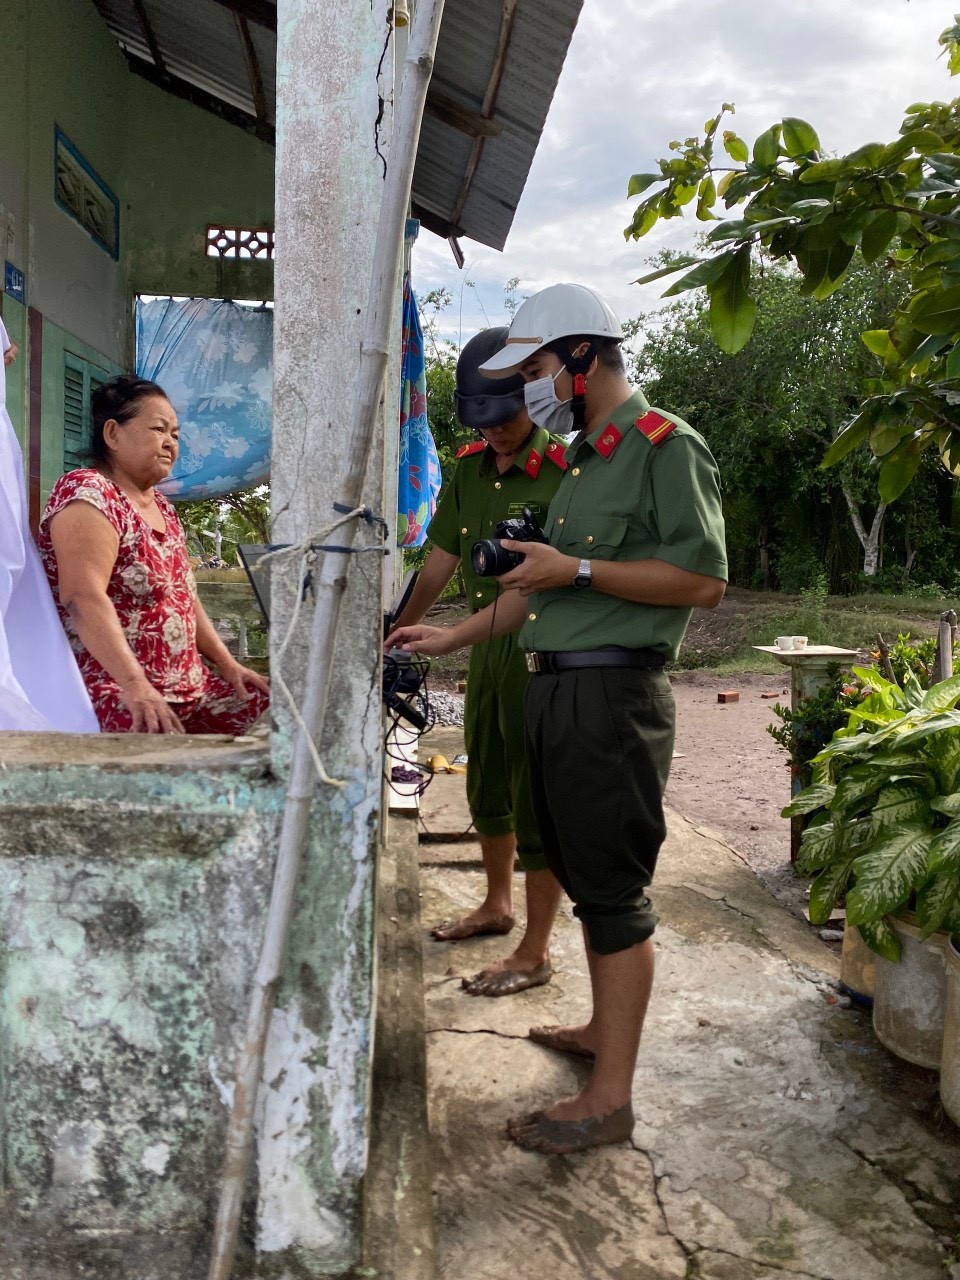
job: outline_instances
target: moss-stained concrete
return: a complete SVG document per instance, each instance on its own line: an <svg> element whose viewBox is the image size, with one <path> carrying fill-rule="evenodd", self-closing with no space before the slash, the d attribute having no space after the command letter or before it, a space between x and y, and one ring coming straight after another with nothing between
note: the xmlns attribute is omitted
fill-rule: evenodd
<svg viewBox="0 0 960 1280"><path fill-rule="evenodd" d="M87 1275L132 1280L204 1276L236 1050L261 936L283 799L282 785L269 773L267 744L250 739L143 739L8 735L0 759L0 1272L5 1280L48 1280ZM240 1269L247 1276L335 1276L356 1260L359 1185L363 1170L370 999L370 909L356 895L356 869L331 856L330 831L343 817L318 800L285 971L267 1049Z"/></svg>

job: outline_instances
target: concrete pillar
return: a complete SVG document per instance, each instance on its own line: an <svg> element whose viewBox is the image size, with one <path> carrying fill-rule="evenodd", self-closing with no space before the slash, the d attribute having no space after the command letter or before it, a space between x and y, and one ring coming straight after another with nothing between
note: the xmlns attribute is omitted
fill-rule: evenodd
<svg viewBox="0 0 960 1280"><path fill-rule="evenodd" d="M388 0L280 0L278 11L275 372L272 476L273 542L297 543L330 523L341 492L346 432L354 399L392 115L393 61ZM335 1274L357 1262L360 1184L365 1169L373 994L373 877L379 829L380 753L379 644L383 567L377 555L354 556L334 661L326 727L320 747L328 772L346 783L341 791L319 784L294 932L294 956L308 936L328 1012L320 1025L302 1026L303 1039L315 1047L297 1087L306 1104L277 1161L260 1142L258 1239L261 1266L295 1260L307 1275ZM292 565L275 571L272 587L271 655L274 672L281 664L279 650L299 588ZM307 597L295 635L282 661L282 675L298 699L302 690L312 609ZM276 693L273 760L280 773L286 769L293 727L289 712ZM380 422L364 499L377 511L383 511L383 426ZM284 994L295 990L296 974L289 972L278 995L274 1032L288 1041L299 1007ZM263 1096L270 1105L271 1049L268 1044ZM396 415L396 393L390 388L385 412Z"/></svg>

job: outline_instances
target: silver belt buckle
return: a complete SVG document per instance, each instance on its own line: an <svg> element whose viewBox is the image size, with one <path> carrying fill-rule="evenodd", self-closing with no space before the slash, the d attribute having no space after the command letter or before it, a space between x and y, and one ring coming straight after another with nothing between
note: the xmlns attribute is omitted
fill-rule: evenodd
<svg viewBox="0 0 960 1280"><path fill-rule="evenodd" d="M540 673L541 669L540 660L540 654L535 651L528 651L525 656L527 669L529 673Z"/></svg>

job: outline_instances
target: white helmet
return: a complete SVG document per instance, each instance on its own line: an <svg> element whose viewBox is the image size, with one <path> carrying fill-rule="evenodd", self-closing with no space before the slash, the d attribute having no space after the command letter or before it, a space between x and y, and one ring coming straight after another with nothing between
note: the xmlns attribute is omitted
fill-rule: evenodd
<svg viewBox="0 0 960 1280"><path fill-rule="evenodd" d="M624 338L620 322L605 300L595 290L579 284L561 283L546 288L521 304L514 317L504 346L478 368L488 376L499 377L513 372L526 360L542 348L566 337L581 336L619 340Z"/></svg>

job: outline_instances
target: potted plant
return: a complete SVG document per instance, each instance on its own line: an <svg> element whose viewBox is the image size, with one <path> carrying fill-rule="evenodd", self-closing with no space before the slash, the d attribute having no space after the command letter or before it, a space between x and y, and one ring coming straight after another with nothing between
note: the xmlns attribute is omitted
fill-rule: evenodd
<svg viewBox="0 0 960 1280"><path fill-rule="evenodd" d="M950 937L946 953L947 975L947 995L940 1086L941 1097L944 1111L960 1126L960 933Z"/></svg>
<svg viewBox="0 0 960 1280"><path fill-rule="evenodd" d="M813 924L826 921L840 899L845 898L847 920L879 956L874 1024L881 1041L902 1056L929 1066L940 1065L945 991L944 955L949 931L960 931L960 709L960 675L923 690L911 671L905 674L903 688L882 678L876 671L854 668L854 676L873 689L812 763L812 782L784 811L784 816L816 813L804 834L797 866L816 877L811 888L809 914Z"/></svg>
<svg viewBox="0 0 960 1280"><path fill-rule="evenodd" d="M773 709L781 724L767 726L767 731L787 752L790 764L791 795L795 797L811 783L812 762L837 732L847 724L850 712L872 691L836 664L827 668L828 682L816 695L801 700L796 708L775 704ZM845 923L841 962L840 987L859 1003L872 1007L875 991L876 956L866 945L855 927ZM791 817L791 860L796 863L804 831L812 816L808 812Z"/></svg>

